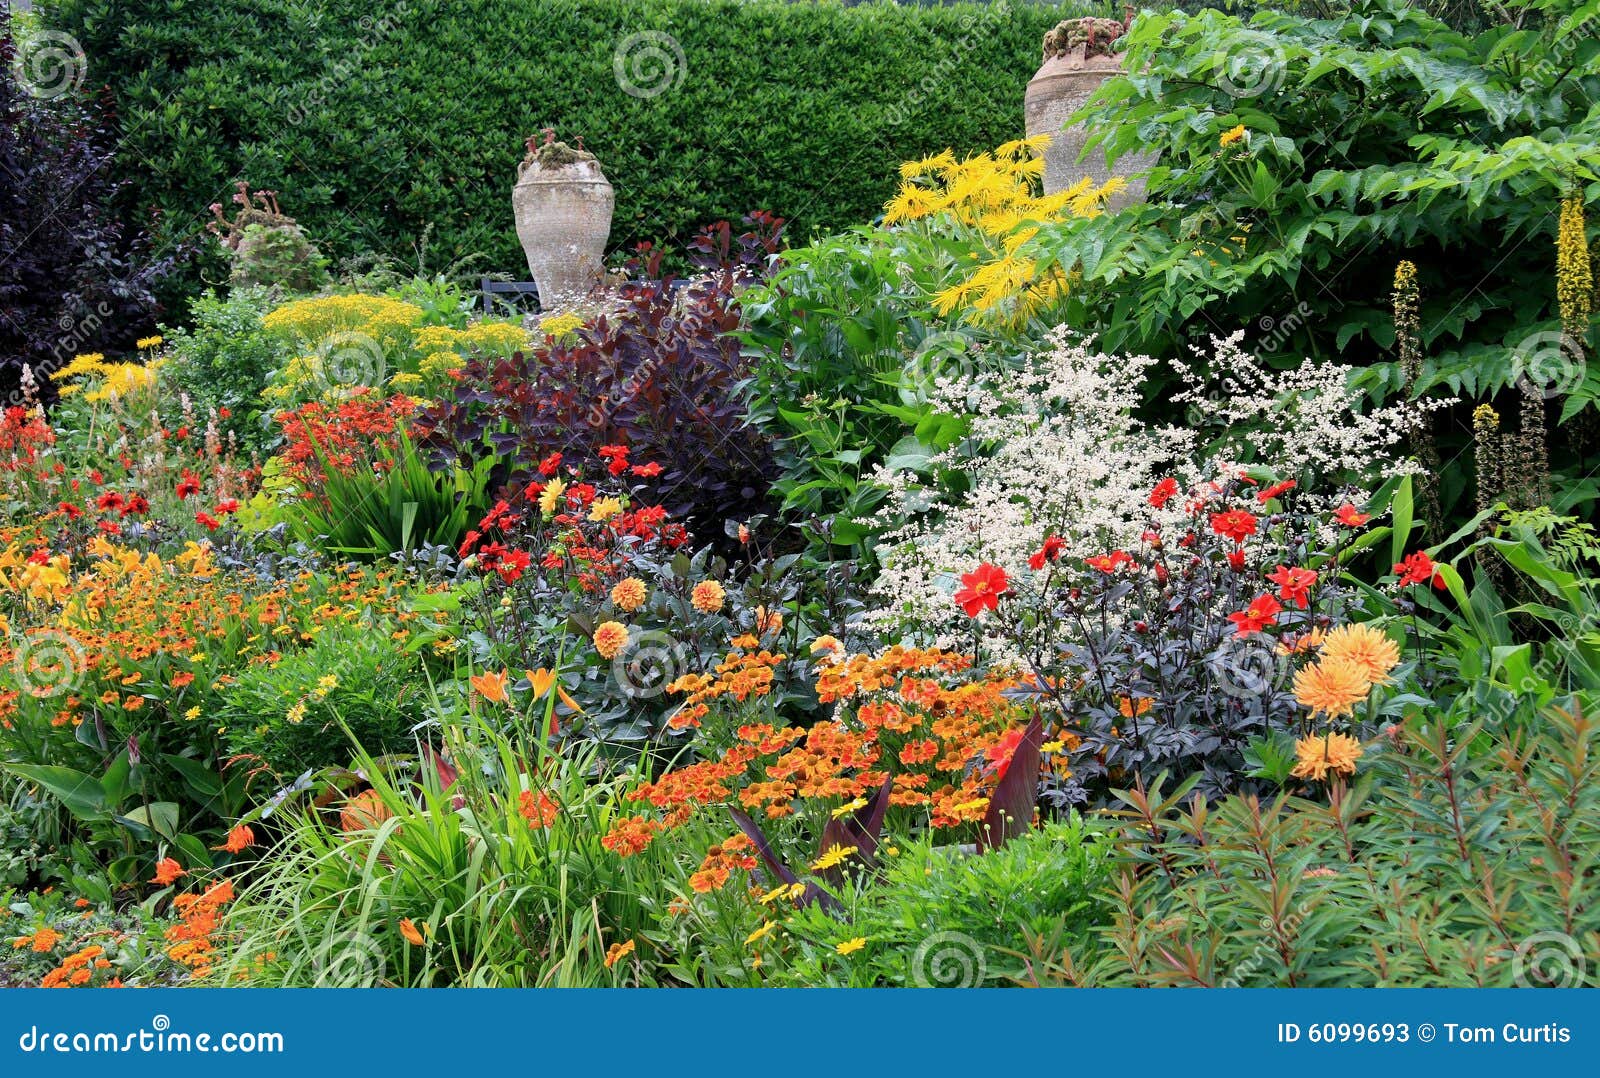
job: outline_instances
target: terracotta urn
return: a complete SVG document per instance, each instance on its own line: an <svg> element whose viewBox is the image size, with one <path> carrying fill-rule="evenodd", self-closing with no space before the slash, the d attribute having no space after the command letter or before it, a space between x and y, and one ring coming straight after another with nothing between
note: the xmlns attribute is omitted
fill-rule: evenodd
<svg viewBox="0 0 1600 1078"><path fill-rule="evenodd" d="M512 197L517 233L539 292L540 309L547 312L568 309L589 294L603 277L605 252L614 210L614 191L591 153L559 143L548 133L544 144L531 149L519 170Z"/></svg>
<svg viewBox="0 0 1600 1078"><path fill-rule="evenodd" d="M1087 19L1065 21L1046 36L1043 63L1026 88L1025 117L1027 136L1048 135L1051 139L1045 150L1044 194L1059 192L1089 175L1097 186L1116 175L1129 185L1107 202L1112 211L1145 200L1143 173L1155 163L1155 153L1139 152L1125 154L1108 168L1103 151L1098 148L1079 161L1091 133L1087 122L1068 122L1096 90L1123 71L1122 57L1106 50L1125 25L1113 20Z"/></svg>

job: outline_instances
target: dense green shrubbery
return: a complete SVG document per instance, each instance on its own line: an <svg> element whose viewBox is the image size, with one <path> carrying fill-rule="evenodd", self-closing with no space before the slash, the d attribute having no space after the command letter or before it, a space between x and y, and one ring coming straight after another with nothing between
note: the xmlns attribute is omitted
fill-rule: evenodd
<svg viewBox="0 0 1600 1078"><path fill-rule="evenodd" d="M1031 940L1048 940L1063 948L1085 942L1109 914L1109 901L1101 894L1109 880L1111 842L1106 831L1094 831L1076 818L1068 822L1052 822L981 855L967 856L957 848L919 843L892 860L882 880L867 888L846 920L815 905L801 909L784 928L795 948L768 982L777 986L906 987L998 987L1024 976L1023 956ZM860 954L839 952L838 947L860 937L867 941Z"/></svg>
<svg viewBox="0 0 1600 1078"><path fill-rule="evenodd" d="M307 650L286 654L277 664L254 666L241 673L227 694L224 721L229 752L250 757L282 776L291 776L307 768L344 764L352 755L351 738L375 755L416 747L411 728L423 718L427 686L417 658L398 647L380 625L360 631L323 633Z"/></svg>
<svg viewBox="0 0 1600 1078"><path fill-rule="evenodd" d="M242 420L240 425L250 449L265 446L273 433L261 407L260 394L272 375L290 357L287 344L263 330L262 317L273 305L272 293L263 288L240 288L221 298L211 289L194 301L189 312L193 324L164 332L171 355L165 375L203 411L225 407Z"/></svg>
<svg viewBox="0 0 1600 1078"><path fill-rule="evenodd" d="M1037 66L1040 35L1065 13L1107 10L1106 4L916 7L681 0L401 0L389 4L263 0L247 5L170 0L61 0L53 21L82 42L91 60L90 80L114 88L128 141L129 176L143 202L161 206L171 230L192 230L239 177L273 190L324 251L341 258L374 251L404 256L429 222L436 226L430 250L447 262L481 252L490 268L522 274L522 259L512 227L510 193L523 141L546 124L587 141L618 191L613 247L646 238L682 241L695 226L765 207L794 220L800 237L815 226L841 227L877 214L897 163L933 149L988 147L1021 133L1023 88ZM643 91L636 97L618 87L629 78Z"/></svg>

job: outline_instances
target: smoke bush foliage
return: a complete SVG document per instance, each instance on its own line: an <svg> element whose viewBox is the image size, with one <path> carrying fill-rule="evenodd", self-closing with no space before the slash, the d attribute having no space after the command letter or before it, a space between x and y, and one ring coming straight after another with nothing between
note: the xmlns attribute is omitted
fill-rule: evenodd
<svg viewBox="0 0 1600 1078"><path fill-rule="evenodd" d="M134 338L152 326L158 307L152 288L174 263L172 258L152 258L144 235L117 219L117 203L124 186L115 180L110 119L106 110L66 93L46 100L33 97L16 77L10 8L0 8L0 393L14 389L26 364L47 393L53 392L45 375L81 353L130 351Z"/></svg>

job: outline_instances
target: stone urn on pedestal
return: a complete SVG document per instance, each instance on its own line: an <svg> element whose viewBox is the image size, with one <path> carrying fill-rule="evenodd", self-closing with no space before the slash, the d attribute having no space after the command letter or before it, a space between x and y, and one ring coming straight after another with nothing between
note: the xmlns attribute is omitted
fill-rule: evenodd
<svg viewBox="0 0 1600 1078"><path fill-rule="evenodd" d="M1091 134L1087 122L1067 122L1107 80L1123 73L1122 57L1112 51L1113 43L1126 32L1127 22L1091 17L1063 21L1044 36L1043 63L1028 85L1024 102L1027 136L1048 135L1051 139L1044 152L1043 190L1046 195L1065 189L1088 175L1097 186L1114 176L1124 179L1128 186L1108 200L1107 208L1112 211L1145 200L1143 173L1155 163L1156 155L1147 151L1124 154L1112 167L1107 167L1103 151L1097 148L1080 162L1079 158Z"/></svg>
<svg viewBox="0 0 1600 1078"><path fill-rule="evenodd" d="M590 293L603 277L604 255L614 209L614 192L594 156L583 149L581 138L576 148L555 140L553 129L545 129L543 142L528 139L528 153L520 167L512 197L517 233L538 291L541 310L551 312L570 308Z"/></svg>

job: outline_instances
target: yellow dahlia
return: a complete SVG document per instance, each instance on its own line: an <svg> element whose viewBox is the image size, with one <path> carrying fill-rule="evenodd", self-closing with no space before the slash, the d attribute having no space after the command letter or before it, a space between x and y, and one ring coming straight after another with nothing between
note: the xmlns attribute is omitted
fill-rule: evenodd
<svg viewBox="0 0 1600 1078"><path fill-rule="evenodd" d="M1294 777L1316 781L1325 781L1329 773L1348 776L1354 773L1357 761L1364 751L1357 738L1344 734L1330 733L1323 735L1314 735L1298 740L1296 744L1297 762L1291 773Z"/></svg>
<svg viewBox="0 0 1600 1078"><path fill-rule="evenodd" d="M1396 643L1381 631L1369 625L1352 623L1337 627L1327 634L1321 652L1322 661L1345 661L1361 669L1370 683L1380 684L1388 682L1390 672L1399 662L1399 649Z"/></svg>

